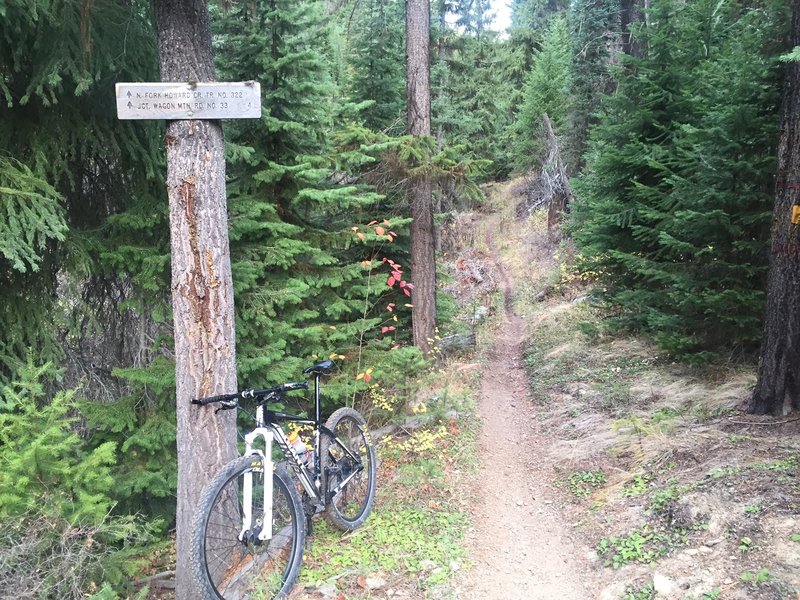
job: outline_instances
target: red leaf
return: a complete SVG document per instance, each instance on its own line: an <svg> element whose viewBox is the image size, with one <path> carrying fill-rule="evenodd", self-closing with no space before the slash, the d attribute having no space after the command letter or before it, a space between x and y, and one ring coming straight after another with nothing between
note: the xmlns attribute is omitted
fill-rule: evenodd
<svg viewBox="0 0 800 600"><path fill-rule="evenodd" d="M380 236L382 236L386 233L383 227L379 226L376 227L375 228L375 233Z"/></svg>
<svg viewBox="0 0 800 600"><path fill-rule="evenodd" d="M366 588L366 580L365 576L361 575L357 577L357 584L362 588ZM344 600L344 598L341 599Z"/></svg>
<svg viewBox="0 0 800 600"><path fill-rule="evenodd" d="M374 220L367 224L369 225L367 226L371 226L377 223L378 222Z"/></svg>
<svg viewBox="0 0 800 600"><path fill-rule="evenodd" d="M400 287L402 288L406 287L407 284L408 286L407 282L401 280L400 283Z"/></svg>
<svg viewBox="0 0 800 600"><path fill-rule="evenodd" d="M366 373L364 377L364 381L367 382L371 381L372 378L370 374L368 373Z"/></svg>
<svg viewBox="0 0 800 600"><path fill-rule="evenodd" d="M390 276L387 280L387 286L392 287L396 282L395 278Z"/></svg>
<svg viewBox="0 0 800 600"><path fill-rule="evenodd" d="M392 312L394 309L396 305L395 303L391 303L387 305L386 309L390 312Z"/></svg>
<svg viewBox="0 0 800 600"><path fill-rule="evenodd" d="M405 288L404 287L402 291L405 293L405 295L410 297L411 295L408 289L408 287Z"/></svg>

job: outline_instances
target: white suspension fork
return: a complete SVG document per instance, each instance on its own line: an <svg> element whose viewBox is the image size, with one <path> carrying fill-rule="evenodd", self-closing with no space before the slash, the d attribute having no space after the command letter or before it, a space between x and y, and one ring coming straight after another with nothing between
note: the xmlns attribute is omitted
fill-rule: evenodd
<svg viewBox="0 0 800 600"><path fill-rule="evenodd" d="M255 516L261 519L261 530L258 536L260 542L272 538L272 526L273 471L272 450L273 434L270 429L263 427L258 427L245 436L246 450L244 455L260 455L263 468L263 514ZM244 474L243 489L243 505L242 528L238 540L243 541L246 533L251 530L253 521L253 472L249 471ZM261 436L264 440L264 451L255 447L255 440Z"/></svg>

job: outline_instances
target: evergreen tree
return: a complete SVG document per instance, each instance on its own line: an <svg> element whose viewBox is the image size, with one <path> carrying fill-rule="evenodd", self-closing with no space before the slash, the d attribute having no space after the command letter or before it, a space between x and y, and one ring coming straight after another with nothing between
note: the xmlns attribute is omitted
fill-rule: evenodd
<svg viewBox="0 0 800 600"><path fill-rule="evenodd" d="M452 11L456 19L456 25L468 35L473 35L478 38L482 37L487 30L488 26L492 24L496 15L492 9L490 0L454 0L453 4Z"/></svg>
<svg viewBox="0 0 800 600"><path fill-rule="evenodd" d="M510 72L514 65L508 42L500 40L495 32L486 32L480 37L461 35L453 40L443 63L434 67L434 74L440 81L434 81L434 90L441 86L442 91L433 107L433 123L435 128L441 128L443 138L447 144L462 148L467 158L492 160L492 165L486 172L487 177L500 178L507 176L511 169L513 152L511 147L509 130L513 122L516 98L513 87L514 77Z"/></svg>
<svg viewBox="0 0 800 600"><path fill-rule="evenodd" d="M619 0L577 0L571 4L568 14L568 22L572 44L572 74L571 83L572 109L570 115L570 133L567 140L568 160L572 172L578 173L583 165L583 157L590 128L594 123L602 95L610 93L614 87L614 80L609 69L611 58L610 52L619 28Z"/></svg>
<svg viewBox="0 0 800 600"><path fill-rule="evenodd" d="M73 355L85 312L73 319L72 309L83 305L82 296L94 273L101 271L102 226L106 218L136 201L135 193L152 187L160 145L157 126L118 122L114 111L113 88L115 80L151 80L156 68L153 33L148 21L148 7L139 3L96 5L70 1L57 4L11 0L3 5L3 35L0 39L0 94L4 98L0 106L0 150L4 156L0 164L0 183L4 190L0 223L2 256L0 260L0 305L4 327L0 337L0 382L8 381L23 362L28 348L33 348L44 360L63 361L66 355ZM118 294L111 286L95 285L92 292ZM56 299L66 294L70 298L59 304ZM71 335L58 338L65 329ZM72 367L65 376L74 377Z"/></svg>
<svg viewBox="0 0 800 600"><path fill-rule="evenodd" d="M428 173L420 169L411 177L408 188L408 196L412 220L411 231L411 269L414 289L413 332L414 343L427 357L431 352L436 330L436 276L435 231L433 215L432 181ZM430 58L430 0L409 0L406 5L406 53L407 121L408 134L425 142L432 134L431 111ZM412 167L416 167L417 160L412 159Z"/></svg>
<svg viewBox="0 0 800 600"><path fill-rule="evenodd" d="M511 26L515 29L535 31L543 31L549 28L553 17L566 10L569 3L565 0L513 0L510 2L511 14Z"/></svg>
<svg viewBox="0 0 800 600"><path fill-rule="evenodd" d="M349 185L335 184L330 137L338 114L332 102L338 93L328 68L327 19L322 2L277 0L256 5L238 5L218 14L219 32L217 45L220 74L230 79L253 78L262 81L264 115L259 124L235 124L229 128L229 199L234 279L236 288L239 371L243 381L257 380L260 384L294 378L315 355L326 356L333 351L348 351L358 344L361 327L374 327L377 321L359 322L368 290L361 256L356 257L351 228L365 222L363 207L374 204L378 197Z"/></svg>
<svg viewBox="0 0 800 600"><path fill-rule="evenodd" d="M402 134L405 130L405 105L404 100L405 78L403 65L404 47L404 2L400 0L368 0L361 3L344 24L348 39L347 69L350 76L347 82L343 82L349 97L354 103L371 102L360 110L360 117L364 125L376 131L384 130L396 134Z"/></svg>
<svg viewBox="0 0 800 600"><path fill-rule="evenodd" d="M750 413L780 415L800 408L800 379L798 373L800 330L800 288L797 275L800 265L800 207L797 199L800 194L800 65L800 0L793 0L791 26L789 37L792 51L781 58L788 63L785 75L781 112L781 126L778 141L775 199L771 228L771 239L764 333L760 351L758 377L748 409Z"/></svg>
<svg viewBox="0 0 800 600"><path fill-rule="evenodd" d="M753 9L733 1L725 5L727 19L719 19L718 2L700 2L691 6L660 0L652 5L651 25L640 34L647 53L643 59L628 58L630 74L621 78L619 90L606 101L606 109L591 141L586 172L577 182L578 200L574 205L575 240L587 261L587 270L598 275L602 298L614 309L616 325L649 332L662 347L673 353L704 358L704 351L725 344L751 342L758 328L763 242L772 154L770 141L775 130L775 72L771 57L780 34L780 2ZM756 35L753 22L759 21L763 29Z"/></svg>
<svg viewBox="0 0 800 600"><path fill-rule="evenodd" d="M522 169L528 168L537 163L543 147L542 132L542 120L545 113L549 117L557 136L565 132L567 115L570 107L569 88L569 69L571 62L571 50L565 18L556 18L552 23L543 42L541 49L536 55L534 64L527 78L523 94L523 104L517 116L515 154L515 163Z"/></svg>

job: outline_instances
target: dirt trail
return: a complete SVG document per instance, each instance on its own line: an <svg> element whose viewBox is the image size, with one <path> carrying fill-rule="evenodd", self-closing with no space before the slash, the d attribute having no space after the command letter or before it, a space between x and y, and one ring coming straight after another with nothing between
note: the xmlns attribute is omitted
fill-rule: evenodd
<svg viewBox="0 0 800 600"><path fill-rule="evenodd" d="M478 500L468 541L473 568L466 576L459 596L460 600L585 600L594 596L586 562L589 550L573 538L558 509L558 495L550 488L553 477L552 464L548 461L550 440L539 430L533 406L527 395L526 377L522 361L522 345L525 338L525 321L513 312L513 284L505 268L500 262L490 234L485 236L489 252L494 255L505 293L505 316L495 333L483 367L478 408L481 420L479 488Z"/></svg>

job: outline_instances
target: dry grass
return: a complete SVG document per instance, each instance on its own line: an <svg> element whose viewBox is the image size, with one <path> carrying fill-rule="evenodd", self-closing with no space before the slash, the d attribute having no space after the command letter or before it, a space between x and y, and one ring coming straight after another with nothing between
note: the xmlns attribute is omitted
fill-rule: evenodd
<svg viewBox="0 0 800 600"><path fill-rule="evenodd" d="M495 187L490 200L501 214L485 224L496 233L493 239L514 282L517 312L526 316L529 334L527 357L531 397L540 415L538 426L553 437L547 456L554 467L554 483L575 472L604 472L608 482L586 498L571 498L565 489L567 515L587 543L594 546L601 537L633 531L646 523L671 530L686 527L685 541L670 549L654 568L684 587L679 598L699 597L717 588L723 598L797 600L800 589L800 542L790 542L800 531L800 422L748 417L742 413L755 381L755 365L720 365L703 369L677 364L647 342L634 338L584 337L579 323L599 324L601 317L589 304L572 301L588 291L573 281L568 289L559 288L558 249L547 240L545 215L517 222L514 211L516 183ZM630 565L619 572L608 571L609 591L622 580L640 588L652 578L652 567ZM755 587L740 579L743 571L757 572L764 567L771 573L770 582ZM739 548L741 537L752 538L752 547L745 552Z"/></svg>

